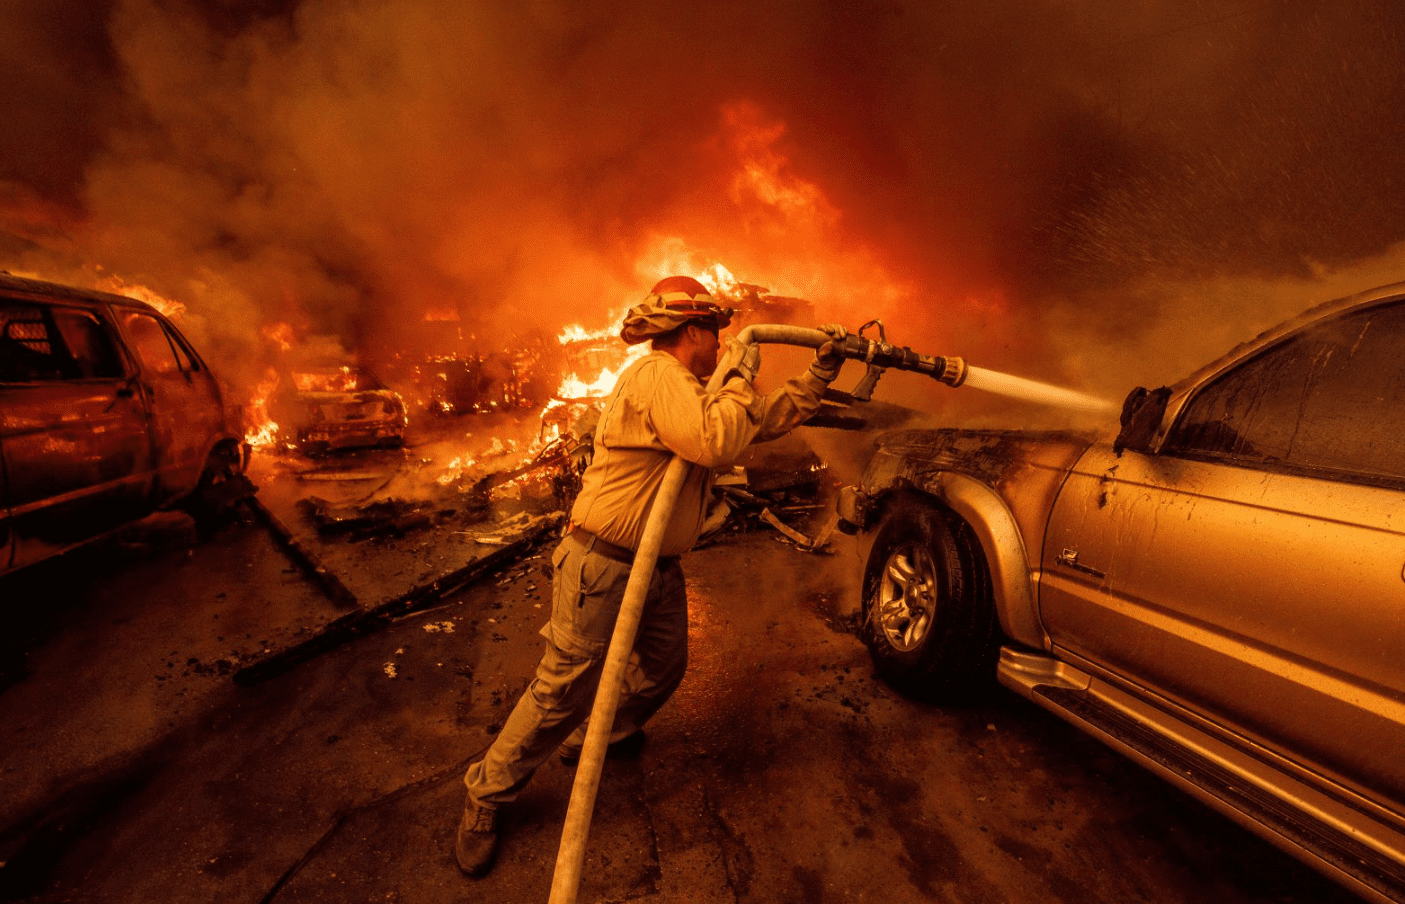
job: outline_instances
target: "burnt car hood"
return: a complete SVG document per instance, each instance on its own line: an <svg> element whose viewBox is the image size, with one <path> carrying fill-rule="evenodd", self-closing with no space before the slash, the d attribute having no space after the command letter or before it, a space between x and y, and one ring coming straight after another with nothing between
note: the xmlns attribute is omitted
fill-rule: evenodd
<svg viewBox="0 0 1405 904"><path fill-rule="evenodd" d="M903 430L883 435L878 440L879 457L905 463L909 476L945 471L953 471L966 474L990 486L998 487L1020 472L1032 467L1042 470L1067 471L1098 438L1097 432L941 428Z"/></svg>

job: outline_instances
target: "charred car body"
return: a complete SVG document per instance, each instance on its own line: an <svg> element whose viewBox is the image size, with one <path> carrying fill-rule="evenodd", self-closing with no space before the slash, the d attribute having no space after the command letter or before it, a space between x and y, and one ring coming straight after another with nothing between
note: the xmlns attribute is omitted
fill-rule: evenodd
<svg viewBox="0 0 1405 904"><path fill-rule="evenodd" d="M271 414L278 423L287 427L290 441L303 450L316 454L341 449L371 446L399 446L403 441L407 420L405 406L399 395L384 385L370 372L357 365L310 364L292 367L282 376L270 405Z"/></svg>
<svg viewBox="0 0 1405 904"><path fill-rule="evenodd" d="M183 506L200 518L222 505L225 486L244 471L248 458L238 409L226 404L222 389L208 367L177 329L153 307L129 298L4 275L0 277L0 497L0 572L12 570L68 549L158 509Z"/></svg>
<svg viewBox="0 0 1405 904"><path fill-rule="evenodd" d="M907 431L885 436L860 485L841 491L840 515L861 540L865 639L881 675L908 694L937 699L997 675L1000 682L1083 729L1369 899L1405 901L1405 580L1405 283L1320 306L1245 345L1172 387L1129 395L1120 434L1089 435L955 430Z"/></svg>

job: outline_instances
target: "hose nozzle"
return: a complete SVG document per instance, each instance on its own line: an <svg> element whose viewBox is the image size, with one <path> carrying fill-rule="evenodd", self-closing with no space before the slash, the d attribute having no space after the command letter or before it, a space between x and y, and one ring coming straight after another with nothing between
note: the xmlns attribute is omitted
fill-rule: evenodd
<svg viewBox="0 0 1405 904"><path fill-rule="evenodd" d="M847 359L858 360L880 368L891 368L925 374L952 387L958 387L965 381L968 369L963 358L923 355L905 347L900 347L850 334L836 344L838 352Z"/></svg>

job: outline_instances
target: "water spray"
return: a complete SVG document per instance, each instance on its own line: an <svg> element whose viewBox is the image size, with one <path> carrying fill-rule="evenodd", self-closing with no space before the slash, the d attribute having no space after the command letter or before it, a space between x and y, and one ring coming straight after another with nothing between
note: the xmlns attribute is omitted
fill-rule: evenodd
<svg viewBox="0 0 1405 904"><path fill-rule="evenodd" d="M653 502L634 561L604 663L566 815L549 901L553 904L575 904L590 825L610 734L622 691L623 679L664 535L689 466L686 460L674 455ZM886 343L880 322L874 320L838 341L822 330L782 325L752 325L742 330L736 340L744 345L783 344L817 349L829 341L844 359L864 362L869 368L851 396L866 402L883 371L890 368L924 374L951 387L980 381L995 392L997 385L1028 395L1031 386L1067 393L1071 392L968 366L960 357L926 355ZM709 393L720 390L724 376L719 367L706 387ZM879 339L866 338L863 333L877 325ZM1017 384L1001 384L995 377L1003 377Z"/></svg>
<svg viewBox="0 0 1405 904"><path fill-rule="evenodd" d="M879 378L888 369L924 374L951 387L966 386L1001 395L1096 414L1116 413L1121 404L1072 390L970 365L962 357L929 355L886 343L882 322L874 320L866 324L855 334L849 334L834 344L838 353L846 359L864 362L869 368L850 395L856 400L869 401ZM789 344L816 348L830 340L829 335L818 330L776 325L757 325L743 331L740 341ZM867 338L863 334L872 327L877 327L878 339Z"/></svg>

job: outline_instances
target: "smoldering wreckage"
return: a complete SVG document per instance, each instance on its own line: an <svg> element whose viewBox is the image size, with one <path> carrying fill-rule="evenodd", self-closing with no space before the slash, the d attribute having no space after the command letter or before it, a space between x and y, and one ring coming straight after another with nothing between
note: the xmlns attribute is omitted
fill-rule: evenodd
<svg viewBox="0 0 1405 904"><path fill-rule="evenodd" d="M493 437L479 456L456 455L447 464L411 445L384 450L383 433L370 429L360 438L331 446L294 440L279 443L270 422L250 426L250 437L261 437L258 454L302 487L293 524L261 502L256 485L246 479L230 490L232 500L264 525L298 567L336 603L352 610L295 645L246 664L235 673L236 683L255 684L405 615L428 607L449 593L507 572L559 535L590 459L603 395L629 361L612 368L601 361L620 357L603 333L562 336L568 360L601 372L592 384L570 375L560 389L590 392L579 397L541 396L551 358L532 345L513 354L445 356L415 364L408 387L422 416L455 428L482 416L507 435L536 427L527 439ZM834 502L841 482L807 444L799 441L718 475L699 547L733 534L760 531L807 553L826 554L840 521ZM806 425L860 436L901 426L921 416L918 411L872 398L880 378L889 367L924 374L950 386L960 386L968 370L961 358L929 356L884 342L883 325L875 320L847 338L842 354L862 364L862 374L848 391L827 388L822 408ZM313 547L329 544L370 544L423 537L426 545L447 534L473 541L467 562L388 600L359 599ZM803 316L810 306L804 300L771 296L763 287L741 284L735 288L753 320ZM815 337L797 342L794 336L815 331L775 326L752 326L755 343L814 344ZM385 388L370 402L379 412ZM346 427L357 424L354 408Z"/></svg>

